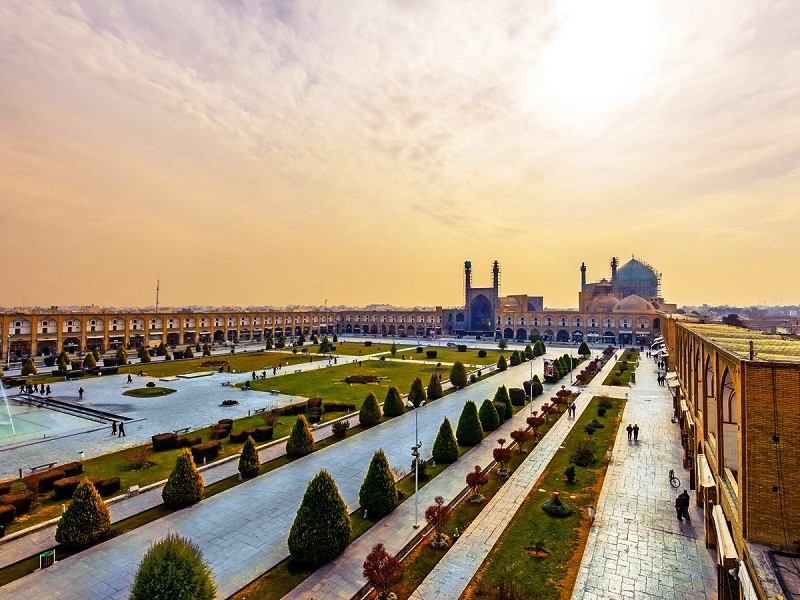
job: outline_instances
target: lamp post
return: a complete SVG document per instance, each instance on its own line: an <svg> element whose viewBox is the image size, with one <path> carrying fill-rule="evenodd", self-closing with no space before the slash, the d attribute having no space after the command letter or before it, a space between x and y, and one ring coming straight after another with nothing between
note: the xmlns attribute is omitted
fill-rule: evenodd
<svg viewBox="0 0 800 600"><path fill-rule="evenodd" d="M418 401L417 403L407 400L407 406L408 406L414 409L415 419L415 445L411 447L415 470L415 522L413 526L416 529L420 528L418 515L419 513L418 474L419 468L420 450L422 446L422 442L419 440L418 431L418 412L421 407L425 405L425 400Z"/></svg>
<svg viewBox="0 0 800 600"><path fill-rule="evenodd" d="M528 362L530 362L530 374L529 385L530 403L529 401L530 407L530 416L533 417L533 408L532 410L533 402L533 386L532 388L533 380L533 358Z"/></svg>

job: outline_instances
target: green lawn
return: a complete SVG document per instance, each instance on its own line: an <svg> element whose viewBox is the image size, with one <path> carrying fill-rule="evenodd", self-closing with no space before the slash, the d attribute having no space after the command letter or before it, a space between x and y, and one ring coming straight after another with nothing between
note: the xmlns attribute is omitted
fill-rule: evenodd
<svg viewBox="0 0 800 600"><path fill-rule="evenodd" d="M380 403L383 401L389 388L395 385L402 394L407 394L415 378L420 376L426 388L432 373L441 373L444 380L449 378L449 366L436 367L435 363L424 365L408 362L386 361L363 359L360 367L357 361L328 368L289 374L264 380L250 381L253 390L264 391L275 389L285 394L307 397L320 397L325 401L353 403L358 409L369 391L374 392ZM343 381L348 375L374 375L380 377L379 382L366 384L348 384Z"/></svg>
<svg viewBox="0 0 800 600"><path fill-rule="evenodd" d="M423 345L424 350L422 353L417 353L413 350L409 352L405 352L406 357L418 360L426 360L434 362L452 363L456 361L471 365L492 365L497 363L501 355L504 355L508 361L512 352L507 350L506 351L496 350L487 350L487 356L482 358L478 356L478 350L474 348L468 348L466 352L460 352L455 348L444 346L427 346ZM427 359L425 351L432 350L438 351L436 359ZM398 352L397 358L401 357Z"/></svg>
<svg viewBox="0 0 800 600"><path fill-rule="evenodd" d="M541 600L565 598L572 590L590 525L587 510L589 506L596 506L607 467L606 450L612 447L619 424L617 413L623 410L625 400L612 398L612 406L602 418L596 414L600 397L594 397L566 439L562 449L558 450L542 476L492 550L465 594L464 598L493 598L502 580L508 578L515 583L522 597L534 597ZM596 457L595 462L586 468L576 466L577 481L571 484L564 477L574 448L579 441L588 441ZM559 492L561 499L573 509L572 514L564 518L553 518L542 510L541 505L550 498L552 492ZM592 438L587 438L584 426L595 417L606 426L596 431ZM543 542L548 556L536 556L530 550L538 540Z"/></svg>
<svg viewBox="0 0 800 600"><path fill-rule="evenodd" d="M124 391L123 395L134 397L142 398L157 397L171 394L176 392L177 390L170 388L156 386L154 387L146 387L133 389Z"/></svg>
<svg viewBox="0 0 800 600"><path fill-rule="evenodd" d="M624 350L609 374L604 381L602 385L630 386L631 375L634 371L636 362L638 361L639 353L636 349L630 349Z"/></svg>

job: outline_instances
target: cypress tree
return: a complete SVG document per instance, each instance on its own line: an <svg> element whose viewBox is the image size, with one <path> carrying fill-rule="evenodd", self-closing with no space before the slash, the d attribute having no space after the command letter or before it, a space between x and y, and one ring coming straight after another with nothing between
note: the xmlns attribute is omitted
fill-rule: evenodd
<svg viewBox="0 0 800 600"><path fill-rule="evenodd" d="M321 566L340 554L349 545L351 530L351 523L347 508L332 477L326 470L322 470L310 482L291 528L288 540L288 546L292 559L298 563L314 568Z"/></svg>
<svg viewBox="0 0 800 600"><path fill-rule="evenodd" d="M591 352L586 341L582 341L580 345L578 350L578 354L582 356L587 357L591 355Z"/></svg>
<svg viewBox="0 0 800 600"><path fill-rule="evenodd" d="M71 548L82 548L90 545L104 536L110 529L111 522L110 514L106 505L95 488L88 480L84 479L76 488L71 501L66 511L58 523L54 539L59 543Z"/></svg>
<svg viewBox="0 0 800 600"><path fill-rule="evenodd" d="M21 372L21 376L36 375L38 371L38 369L35 365L32 357L29 357L22 366Z"/></svg>
<svg viewBox="0 0 800 600"><path fill-rule="evenodd" d="M216 595L216 589L211 572L204 560L200 549L187 539L181 537L174 533L169 533L166 538L153 544L144 556L139 565L128 600L159 600L163 599L190 600L213 600Z"/></svg>
<svg viewBox="0 0 800 600"><path fill-rule="evenodd" d="M365 399L359 412L359 423L364 427L371 427L380 423L382 415L381 409L373 392L371 390Z"/></svg>
<svg viewBox="0 0 800 600"><path fill-rule="evenodd" d="M338 337L336 333L334 333L333 338L333 343L338 343Z"/></svg>
<svg viewBox="0 0 800 600"><path fill-rule="evenodd" d="M500 371L504 371L507 369L508 365L506 360L504 356L501 356L498 361L497 365L497 369Z"/></svg>
<svg viewBox="0 0 800 600"><path fill-rule="evenodd" d="M394 356L396 355L397 351L397 346L395 342L393 340L390 350L391 355Z"/></svg>
<svg viewBox="0 0 800 600"><path fill-rule="evenodd" d="M95 358L92 353L87 353L83 361L84 368L88 369L92 369L96 367L97 363Z"/></svg>
<svg viewBox="0 0 800 600"><path fill-rule="evenodd" d="M257 449L254 441L252 437L248 435L247 439L242 449L238 465L238 471L244 479L252 478L258 475L261 464Z"/></svg>
<svg viewBox="0 0 800 600"><path fill-rule="evenodd" d="M535 357L534 352L530 344L529 344L525 346L524 352L526 359L531 360Z"/></svg>
<svg viewBox="0 0 800 600"><path fill-rule="evenodd" d="M314 444L313 436L305 416L299 414L286 445L286 454L291 457L300 457L312 453Z"/></svg>
<svg viewBox="0 0 800 600"><path fill-rule="evenodd" d="M178 457L175 466L168 479L162 491L162 497L165 505L170 508L179 509L199 502L202 498L204 491L204 479L196 467L191 453L188 448L184 448Z"/></svg>
<svg viewBox="0 0 800 600"><path fill-rule="evenodd" d="M517 366L521 363L520 358L518 350L514 350L511 355L510 358L510 366Z"/></svg>
<svg viewBox="0 0 800 600"><path fill-rule="evenodd" d="M441 382L439 379L438 375L436 373L432 374L432 375L427 388L427 398L433 400L441 398L443 396L443 392Z"/></svg>
<svg viewBox="0 0 800 600"><path fill-rule="evenodd" d="M184 358L185 358L189 359L194 358L194 353L193 349L191 345L187 345L187 346L184 352Z"/></svg>
<svg viewBox="0 0 800 600"><path fill-rule="evenodd" d="M513 415L513 407L511 402L510 397L505 385L501 385L497 390L494 397L494 401L503 403L506 407L504 416L505 420L510 419Z"/></svg>
<svg viewBox="0 0 800 600"><path fill-rule="evenodd" d="M482 404L479 411L479 418L483 431L492 431L498 428L500 424L500 419L498 413L491 400L485 399Z"/></svg>
<svg viewBox="0 0 800 600"><path fill-rule="evenodd" d="M398 496L395 485L394 477L391 471L389 463L382 449L379 449L373 456L366 475L359 492L359 499L360 507L366 510L369 518L373 520L379 519L388 514L398 505Z"/></svg>
<svg viewBox="0 0 800 600"><path fill-rule="evenodd" d="M399 391L397 387L391 386L387 392L383 407L383 413L388 417L392 417L401 415L406 411Z"/></svg>
<svg viewBox="0 0 800 600"><path fill-rule="evenodd" d="M210 347L208 343L207 343L203 345L203 347L202 352L203 356L211 356L211 351Z"/></svg>
<svg viewBox="0 0 800 600"><path fill-rule="evenodd" d="M274 345L274 340L272 335L269 335L266 341L265 349L273 349Z"/></svg>
<svg viewBox="0 0 800 600"><path fill-rule="evenodd" d="M546 351L546 347L541 339L537 339L534 343L534 347L533 349L535 357L542 356Z"/></svg>
<svg viewBox="0 0 800 600"><path fill-rule="evenodd" d="M412 384L410 391L408 395L408 399L415 408L419 408L426 399L426 394L421 380L418 376Z"/></svg>
<svg viewBox="0 0 800 600"><path fill-rule="evenodd" d="M460 445L467 446L474 446L481 442L483 438L483 430L479 419L477 407L474 401L467 401L460 416L456 432L456 437Z"/></svg>
<svg viewBox="0 0 800 600"><path fill-rule="evenodd" d="M451 367L450 378L451 385L458 389L461 389L467 386L468 380L467 370L463 363L459 361L455 361Z"/></svg>
<svg viewBox="0 0 800 600"><path fill-rule="evenodd" d="M62 371L67 371L71 362L68 353L64 350L62 350L58 357L57 362L58 367Z"/></svg>
<svg viewBox="0 0 800 600"><path fill-rule="evenodd" d="M141 364L142 363L150 363L151 361L151 357L148 349L145 345L140 348L139 355Z"/></svg>
<svg viewBox="0 0 800 600"><path fill-rule="evenodd" d="M97 351L97 347L92 350L92 354L96 362L100 360L100 355L98 349Z"/></svg>
<svg viewBox="0 0 800 600"><path fill-rule="evenodd" d="M165 356L167 353L167 348L164 342L162 341L158 346L156 349L156 355L159 356Z"/></svg>
<svg viewBox="0 0 800 600"><path fill-rule="evenodd" d="M117 348L116 355L117 361L120 366L128 364L128 355L126 350L122 344Z"/></svg>
<svg viewBox="0 0 800 600"><path fill-rule="evenodd" d="M458 444L449 420L446 416L440 427L432 449L432 457L435 461L448 464L456 461L459 457Z"/></svg>

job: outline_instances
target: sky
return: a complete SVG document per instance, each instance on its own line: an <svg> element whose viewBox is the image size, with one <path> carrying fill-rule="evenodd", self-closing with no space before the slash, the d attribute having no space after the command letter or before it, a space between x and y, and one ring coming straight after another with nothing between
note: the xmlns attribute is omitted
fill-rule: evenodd
<svg viewBox="0 0 800 600"><path fill-rule="evenodd" d="M0 6L0 247L3 254L0 307L66 305L145 306L154 304L158 279L161 305L358 305L388 303L400 306L463 305L463 261L472 260L474 286L490 285L492 260L501 264L501 293L542 295L548 307L577 306L581 262L586 262L589 282L608 276L611 256L642 258L661 272L664 299L681 304L799 304L800 218L800 2L666 2L395 1L255 2L74 1L6 0Z"/></svg>

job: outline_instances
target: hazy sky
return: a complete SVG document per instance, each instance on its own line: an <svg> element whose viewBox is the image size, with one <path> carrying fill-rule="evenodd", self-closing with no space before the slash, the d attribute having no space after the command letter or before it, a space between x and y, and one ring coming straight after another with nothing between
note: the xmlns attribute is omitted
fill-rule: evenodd
<svg viewBox="0 0 800 600"><path fill-rule="evenodd" d="M800 2L669 2L329 1L316 3L235 1L148 2L6 0L0 4L0 183L2 274L0 306L65 304L152 305L159 276L162 304L345 304L452 305L462 302L462 261L472 259L475 285L489 285L492 259L502 263L502 293L544 295L546 306L576 306L581 261L587 261L589 281L609 275L609 257L641 257L662 272L665 299L679 303L800 303L798 226L800 218Z"/></svg>

